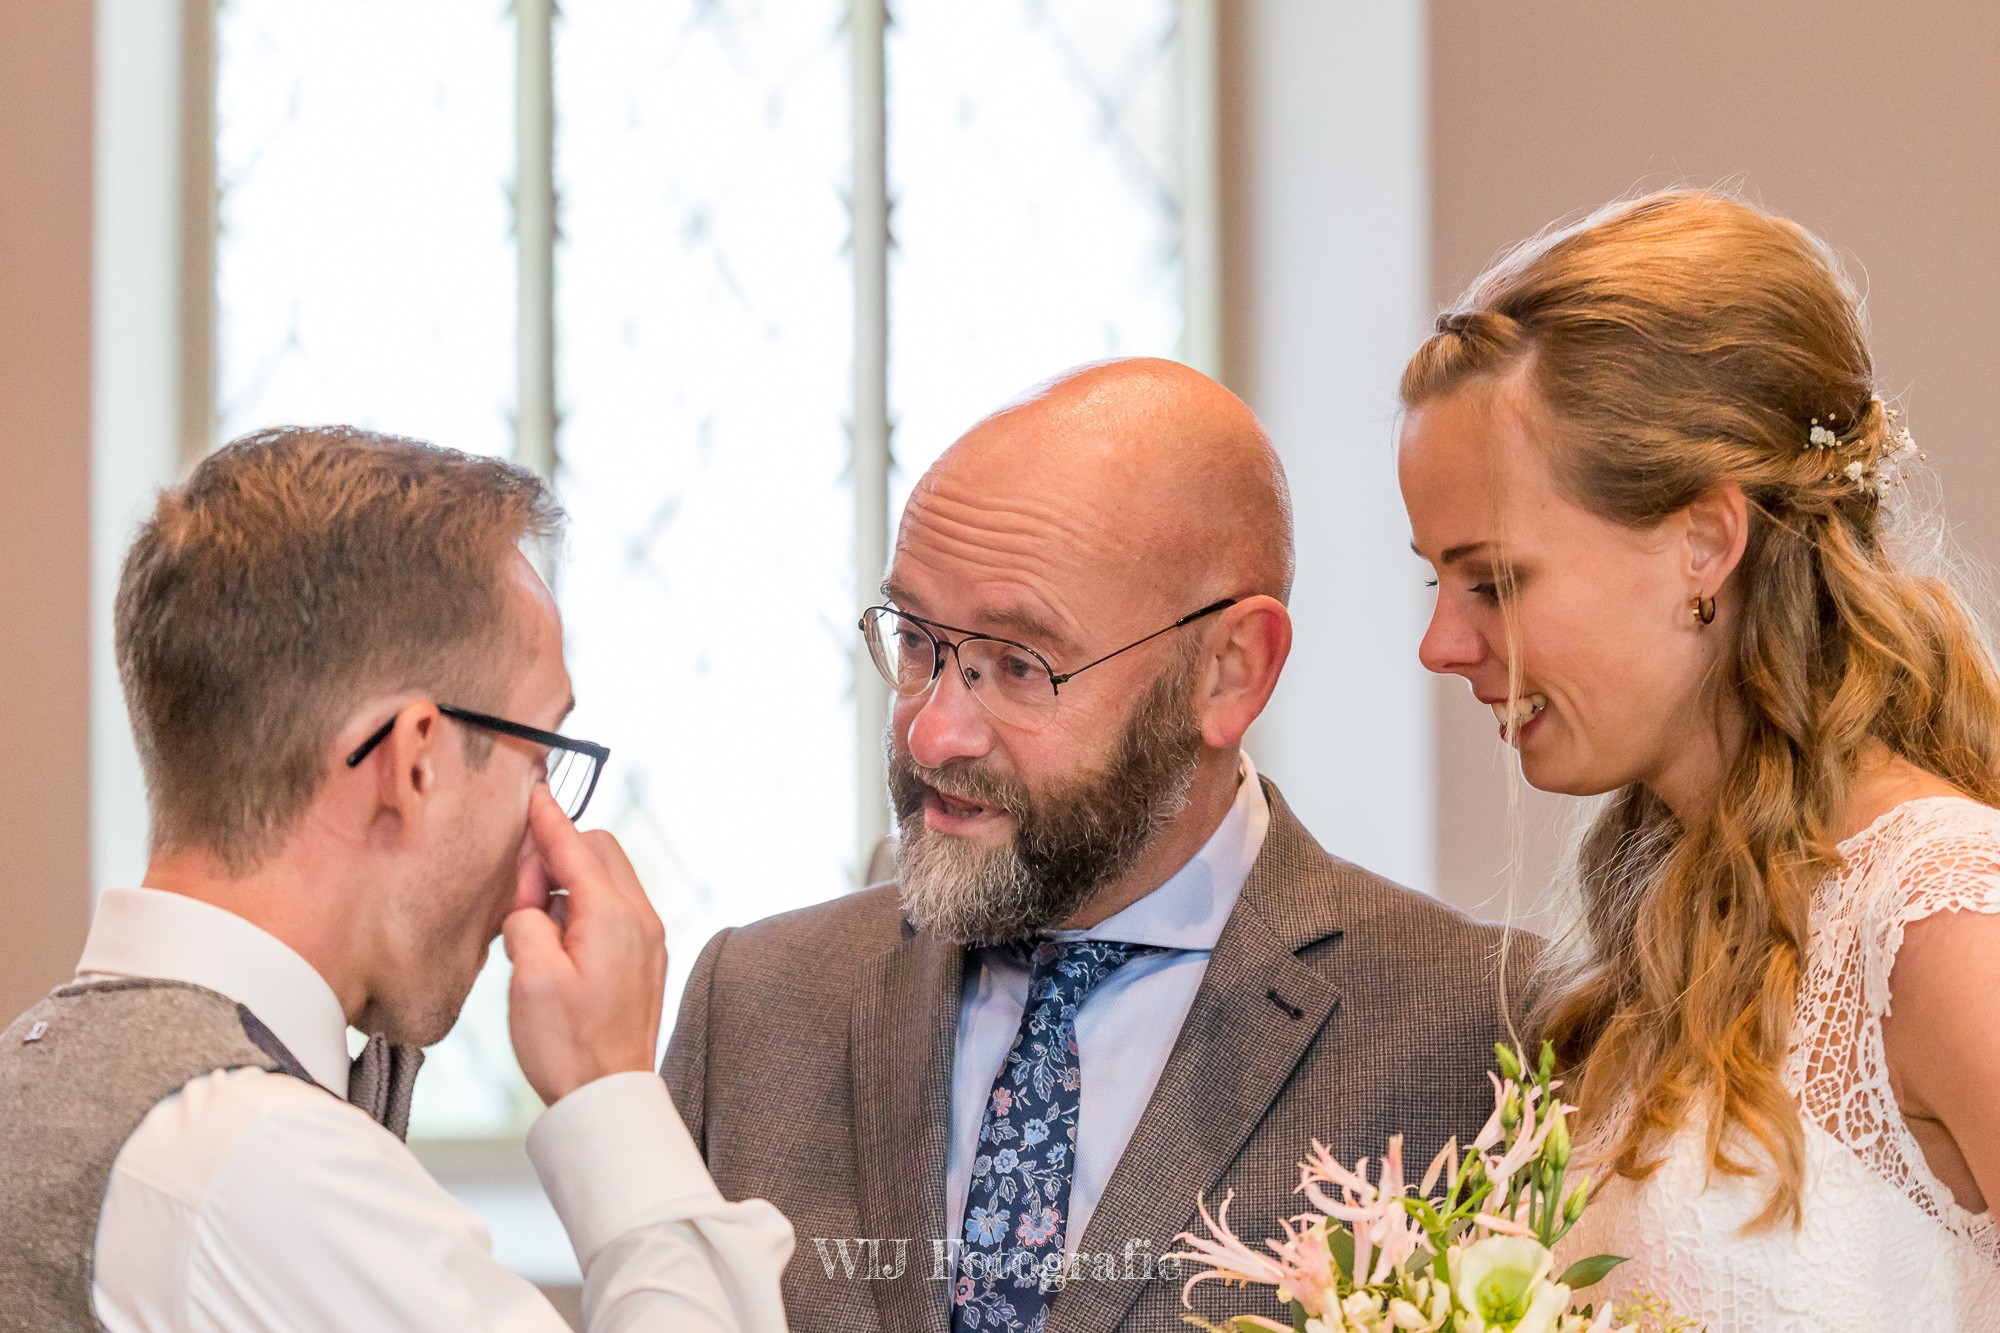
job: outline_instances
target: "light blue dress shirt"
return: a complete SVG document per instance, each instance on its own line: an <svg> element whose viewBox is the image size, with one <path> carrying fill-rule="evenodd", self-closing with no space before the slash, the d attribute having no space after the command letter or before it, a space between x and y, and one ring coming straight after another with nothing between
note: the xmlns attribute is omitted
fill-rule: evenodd
<svg viewBox="0 0 2000 1333"><path fill-rule="evenodd" d="M1139 957L1119 968L1086 1001L1076 1017L1081 1078L1077 1146L1065 1244L1076 1251L1107 1183L1157 1084L1208 965L1209 957L1268 833L1271 813L1248 755L1243 758L1237 796L1218 828L1198 853L1159 888L1090 930L1050 932L1052 939L1101 939L1161 946L1166 952ZM1007 949L982 947L967 958L955 1048L946 1203L953 1236L960 1234L987 1098L1017 1034L1027 1001L1029 969Z"/></svg>

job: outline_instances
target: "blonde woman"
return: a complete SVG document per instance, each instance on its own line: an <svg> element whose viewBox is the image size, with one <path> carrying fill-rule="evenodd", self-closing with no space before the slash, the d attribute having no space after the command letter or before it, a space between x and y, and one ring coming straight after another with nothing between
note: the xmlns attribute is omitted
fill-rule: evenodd
<svg viewBox="0 0 2000 1333"><path fill-rule="evenodd" d="M1540 790L1606 798L1576 858L1581 906L1567 964L1552 980L1543 1010L1605 1181L1578 1244L1632 1256L1599 1290L1619 1299L1650 1291L1713 1329L2000 1329L2000 1042L2000 677L1970 616L1949 587L1904 566L1894 534L1915 449L1877 394L1856 295L1823 245L1798 226L1712 192L1669 192L1613 205L1580 224L1524 245L1474 284L1406 367L1399 467L1417 550L1436 570L1437 606L1419 653L1429 670L1465 677Z"/></svg>

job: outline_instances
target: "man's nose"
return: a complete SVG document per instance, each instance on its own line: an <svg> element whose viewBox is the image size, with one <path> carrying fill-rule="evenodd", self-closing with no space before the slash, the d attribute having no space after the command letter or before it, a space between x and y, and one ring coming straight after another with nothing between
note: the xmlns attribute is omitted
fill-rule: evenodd
<svg viewBox="0 0 2000 1333"><path fill-rule="evenodd" d="M1441 604L1435 608L1419 647L1420 662L1430 671L1440 674L1463 674L1481 664L1488 657L1484 636Z"/></svg>
<svg viewBox="0 0 2000 1333"><path fill-rule="evenodd" d="M900 721L906 717L906 738L911 758L926 768L939 768L954 760L983 757L993 749L994 735L990 714L974 696L959 673L955 659L948 657L929 691L916 699L899 701L896 710Z"/></svg>

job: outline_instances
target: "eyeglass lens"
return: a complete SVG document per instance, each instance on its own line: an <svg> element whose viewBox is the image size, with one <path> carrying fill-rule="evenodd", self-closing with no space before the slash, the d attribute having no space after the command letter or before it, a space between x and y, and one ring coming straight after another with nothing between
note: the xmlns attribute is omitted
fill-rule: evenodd
<svg viewBox="0 0 2000 1333"><path fill-rule="evenodd" d="M597 762L592 756L574 750L554 749L548 755L547 782L551 792L567 816L572 820L579 818L591 793Z"/></svg>
<svg viewBox="0 0 2000 1333"><path fill-rule="evenodd" d="M958 642L955 650L940 645L923 626L885 609L875 609L866 619L866 637L871 656L884 679L900 695L911 698L928 690L939 671L939 653L955 653L957 671L969 690L996 718L1011 725L1031 725L1048 719L1058 701L1048 670L1041 661L1020 648L992 639L968 638Z"/></svg>

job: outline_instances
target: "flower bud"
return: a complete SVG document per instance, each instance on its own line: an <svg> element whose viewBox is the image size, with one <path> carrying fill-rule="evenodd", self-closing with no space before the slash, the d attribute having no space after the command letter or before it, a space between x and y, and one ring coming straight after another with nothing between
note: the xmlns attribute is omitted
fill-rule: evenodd
<svg viewBox="0 0 2000 1333"><path fill-rule="evenodd" d="M1501 1110L1501 1122L1503 1129L1510 1133L1520 1125L1522 1118L1522 1102L1518 1091L1509 1089Z"/></svg>
<svg viewBox="0 0 2000 1333"><path fill-rule="evenodd" d="M1585 1176L1563 1204L1562 1216L1566 1223L1573 1224L1579 1219L1585 1210L1588 1200L1589 1178Z"/></svg>
<svg viewBox="0 0 2000 1333"><path fill-rule="evenodd" d="M1543 1154L1544 1160L1550 1167L1559 1170L1566 1166L1571 1156L1572 1144L1565 1117L1559 1109L1552 1117L1553 1122L1544 1143Z"/></svg>
<svg viewBox="0 0 2000 1333"><path fill-rule="evenodd" d="M1523 1070L1521 1060L1513 1049L1502 1043L1496 1043L1495 1048L1501 1074L1505 1080L1517 1082L1521 1079Z"/></svg>

